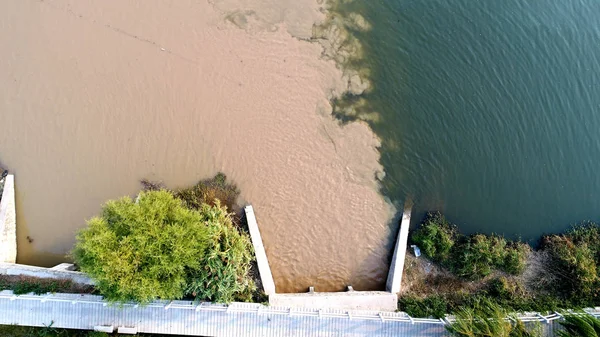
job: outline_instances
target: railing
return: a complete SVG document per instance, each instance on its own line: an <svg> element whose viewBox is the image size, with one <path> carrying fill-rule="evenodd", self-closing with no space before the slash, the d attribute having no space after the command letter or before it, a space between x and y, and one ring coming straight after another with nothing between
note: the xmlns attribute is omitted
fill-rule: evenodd
<svg viewBox="0 0 600 337"><path fill-rule="evenodd" d="M353 320L366 320L386 322L403 322L413 324L425 324L446 325L456 321L455 317L449 316L443 319L414 318L403 312L350 311L329 309L317 309L274 307L256 303L243 303L235 302L228 305L205 302L196 303L191 301L157 301L144 305L133 303L117 303L113 304L106 301L100 296L92 295L71 294L61 293L41 295L26 294L22 295L14 295L12 291L6 290L0 292L0 299L8 299L12 301L70 302L73 306L80 303L91 304L105 307L110 306L121 308L135 309L140 307L161 308L165 310L192 310L197 312L204 311L215 311L231 313L254 313L258 315L282 315L327 318L341 318ZM562 318L562 314L555 312L545 316L534 312L518 314L516 317L524 322L531 322L536 321L546 323ZM600 318L600 307L583 309L585 313Z"/></svg>
<svg viewBox="0 0 600 337"><path fill-rule="evenodd" d="M217 311L231 313L236 313L236 312L276 315L300 316L326 318L342 318L354 320L374 320L385 322L426 323L435 324L446 324L443 320L435 319L412 318L407 314L402 312L351 311L328 309L316 309L273 307L255 303L243 303L235 302L228 305L206 302L195 303L190 301L155 301L145 305L133 303L118 303L112 304L103 300L102 296L60 293L41 295L26 294L22 295L15 295L10 291L2 291L0 294L0 299L8 299L12 301L69 302L74 306L80 303L91 304L101 306L114 306L114 307L135 309L140 307L161 308L165 310L192 310L197 312L202 311Z"/></svg>

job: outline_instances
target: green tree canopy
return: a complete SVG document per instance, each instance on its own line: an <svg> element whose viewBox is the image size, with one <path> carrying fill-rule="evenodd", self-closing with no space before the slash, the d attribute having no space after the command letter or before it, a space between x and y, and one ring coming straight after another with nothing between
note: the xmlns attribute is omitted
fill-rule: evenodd
<svg viewBox="0 0 600 337"><path fill-rule="evenodd" d="M95 217L88 221L88 227L77 234L77 242L72 253L75 261L81 269L95 280L97 288L108 300L117 301L131 300L143 303L159 298L164 299L174 299L183 297L187 284L186 277L190 271L199 270L209 243L207 220L199 212L185 208L180 200L173 197L171 193L163 190L157 191L142 192L135 201L128 197L107 202L103 207L101 217Z"/></svg>

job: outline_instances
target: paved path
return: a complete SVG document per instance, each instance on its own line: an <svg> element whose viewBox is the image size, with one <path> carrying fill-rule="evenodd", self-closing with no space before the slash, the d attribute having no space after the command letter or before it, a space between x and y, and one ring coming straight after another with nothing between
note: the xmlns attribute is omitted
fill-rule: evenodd
<svg viewBox="0 0 600 337"><path fill-rule="evenodd" d="M190 302L178 301L170 302L157 302L144 307L125 306L121 308L107 305L98 296L71 294L59 294L43 296L25 295L15 296L9 291L1 291L0 296L0 324L15 324L31 326L44 326L53 322L53 327L77 329L92 329L96 326L113 326L115 330L119 327L136 328L137 332L205 336L230 336L234 337L253 336L347 336L351 337L366 336L372 337L387 336L401 337L406 336L446 336L443 325L432 323L411 323L409 318L401 313L387 313L363 312L321 311L320 317L318 311L268 307L258 304L235 303L229 306L211 304L195 305Z"/></svg>

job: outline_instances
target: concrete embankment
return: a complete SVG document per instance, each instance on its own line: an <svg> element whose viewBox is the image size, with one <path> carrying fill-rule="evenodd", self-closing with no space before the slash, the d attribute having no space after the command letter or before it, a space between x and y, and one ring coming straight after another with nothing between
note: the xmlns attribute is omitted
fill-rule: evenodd
<svg viewBox="0 0 600 337"><path fill-rule="evenodd" d="M0 275L19 276L25 276L52 279L68 279L75 283L89 285L93 285L94 283L87 275L81 272L74 271L74 264L63 263L51 268L33 266L10 263L0 263Z"/></svg>
<svg viewBox="0 0 600 337"><path fill-rule="evenodd" d="M312 292L296 294L274 294L269 296L269 305L274 306L296 308L323 309L362 310L387 311L396 311L398 307L397 304L398 300L397 295L389 292L365 291L355 291L351 290L346 292Z"/></svg>
<svg viewBox="0 0 600 337"><path fill-rule="evenodd" d="M5 177L4 188L2 193L2 197L0 201L0 262L11 263L15 263L17 254L16 229L16 212L15 203L14 180L14 176L10 174Z"/></svg>
<svg viewBox="0 0 600 337"><path fill-rule="evenodd" d="M396 294L400 292L404 265L407 248L408 234L411 217L411 205L405 208L401 221L399 233L397 237L396 243L388 275L386 286L386 290L392 293Z"/></svg>
<svg viewBox="0 0 600 337"><path fill-rule="evenodd" d="M265 294L270 295L275 294L276 290L274 281L263 243L252 205L248 205L244 209L251 238L260 275L261 280Z"/></svg>

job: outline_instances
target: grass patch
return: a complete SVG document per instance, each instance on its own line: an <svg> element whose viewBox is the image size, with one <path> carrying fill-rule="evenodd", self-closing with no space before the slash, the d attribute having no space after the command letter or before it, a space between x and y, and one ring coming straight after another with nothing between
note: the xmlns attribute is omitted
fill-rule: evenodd
<svg viewBox="0 0 600 337"><path fill-rule="evenodd" d="M0 275L0 290L12 290L17 295L32 293L38 295L48 293L64 292L65 293L93 293L95 290L93 286L76 284L67 279L50 279L25 276L18 276Z"/></svg>
<svg viewBox="0 0 600 337"><path fill-rule="evenodd" d="M79 330L55 328L51 322L45 327L31 327L12 325L0 325L0 336L5 337L107 337L128 336L126 335L120 335L116 333L112 334L101 332L86 330ZM184 336L153 334L139 334L136 336L151 337L182 337Z"/></svg>

